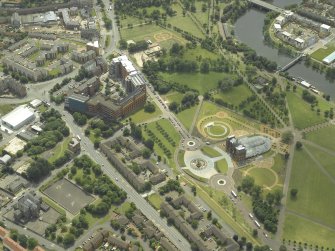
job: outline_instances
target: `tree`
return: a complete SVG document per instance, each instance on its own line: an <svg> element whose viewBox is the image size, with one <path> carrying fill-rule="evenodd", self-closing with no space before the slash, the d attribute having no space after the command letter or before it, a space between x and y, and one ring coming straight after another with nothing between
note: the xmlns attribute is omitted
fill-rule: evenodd
<svg viewBox="0 0 335 251"><path fill-rule="evenodd" d="M131 128L131 134L133 138L134 136L134 139L141 140L142 138L142 132L141 127L136 125L135 123L131 122L130 126Z"/></svg>
<svg viewBox="0 0 335 251"><path fill-rule="evenodd" d="M298 189L294 188L292 188L290 192L291 198L295 198L294 199L296 198L298 193Z"/></svg>
<svg viewBox="0 0 335 251"><path fill-rule="evenodd" d="M178 110L179 104L176 102L174 101L169 104L169 109L174 112L177 112Z"/></svg>
<svg viewBox="0 0 335 251"><path fill-rule="evenodd" d="M96 139L94 142L94 148L97 148L95 149L99 148L100 144L100 140Z"/></svg>
<svg viewBox="0 0 335 251"><path fill-rule="evenodd" d="M38 245L37 239L36 241L34 238L29 238L28 241L27 245L28 249L32 250L33 249Z"/></svg>
<svg viewBox="0 0 335 251"><path fill-rule="evenodd" d="M27 243L28 239L25 235L21 234L19 234L18 237L18 242L19 242L21 246L26 247L27 247Z"/></svg>
<svg viewBox="0 0 335 251"><path fill-rule="evenodd" d="M154 113L156 108L155 109L155 105L149 102L147 103L146 103L144 107L144 111L148 113Z"/></svg>
<svg viewBox="0 0 335 251"><path fill-rule="evenodd" d="M128 137L130 135L130 131L128 127L127 127L125 128L124 128L123 132L123 136L126 137Z"/></svg>
<svg viewBox="0 0 335 251"><path fill-rule="evenodd" d="M153 150L154 146L154 141L152 139L148 139L144 141L144 145L151 150Z"/></svg>
<svg viewBox="0 0 335 251"><path fill-rule="evenodd" d="M282 245L281 245L279 249L279 251L287 251L287 250L286 246Z"/></svg>
<svg viewBox="0 0 335 251"><path fill-rule="evenodd" d="M212 219L212 211L210 211L212 210L208 211L207 215L207 219L210 220Z"/></svg>
<svg viewBox="0 0 335 251"><path fill-rule="evenodd" d="M300 141L297 141L296 144L296 149L299 150L301 149L303 145L302 144Z"/></svg>
<svg viewBox="0 0 335 251"><path fill-rule="evenodd" d="M196 196L197 192L197 190L195 186L193 185L191 188L193 195Z"/></svg>
<svg viewBox="0 0 335 251"><path fill-rule="evenodd" d="M63 239L63 245L66 247L73 245L75 238L73 234L69 233L65 234L65 235Z"/></svg>
<svg viewBox="0 0 335 251"><path fill-rule="evenodd" d="M128 45L127 44L126 40L122 39L119 41L119 48L122 50L126 50Z"/></svg>
<svg viewBox="0 0 335 251"><path fill-rule="evenodd" d="M143 158L148 159L149 159L151 155L151 151L147 148L143 150L142 154Z"/></svg>
<svg viewBox="0 0 335 251"><path fill-rule="evenodd" d="M293 136L294 137L292 132L291 131L287 131L282 134L282 139L281 139L283 143L290 144L291 144L293 140Z"/></svg>
<svg viewBox="0 0 335 251"><path fill-rule="evenodd" d="M87 122L87 116L84 114L79 113L81 112L75 112L73 115L74 120L76 123L77 124L80 126L82 126L86 124Z"/></svg>

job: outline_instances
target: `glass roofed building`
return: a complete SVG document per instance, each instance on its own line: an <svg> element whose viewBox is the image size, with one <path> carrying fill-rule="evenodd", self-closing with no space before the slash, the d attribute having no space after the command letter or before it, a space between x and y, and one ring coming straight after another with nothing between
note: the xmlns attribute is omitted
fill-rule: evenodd
<svg viewBox="0 0 335 251"><path fill-rule="evenodd" d="M245 137L238 139L233 135L229 136L226 142L226 149L229 154L231 154L232 158L237 161L242 161L246 159L260 155L270 150L271 148L271 139L268 138L264 136L258 136L260 135L255 136Z"/></svg>

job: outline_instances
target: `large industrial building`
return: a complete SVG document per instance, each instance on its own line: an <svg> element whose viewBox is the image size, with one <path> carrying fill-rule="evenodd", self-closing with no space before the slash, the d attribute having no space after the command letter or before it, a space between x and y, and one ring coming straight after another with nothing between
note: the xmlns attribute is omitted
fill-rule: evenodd
<svg viewBox="0 0 335 251"><path fill-rule="evenodd" d="M120 95L119 91L113 89L110 95L107 96L100 93L96 94L98 91L100 83L98 79L93 82L93 78L72 91L72 94L68 95L65 101L65 108L73 112L77 111L91 115L97 115L109 120L117 120L126 116L145 105L146 99L146 80L142 73L138 72L126 56L121 56L117 58L114 58L110 67L110 76L121 84L119 88L123 90L123 94Z"/></svg>
<svg viewBox="0 0 335 251"><path fill-rule="evenodd" d="M31 122L35 119L35 115L33 109L32 109L25 105L21 105L9 113L2 117L2 125L9 128L9 129L14 130L20 129L21 127Z"/></svg>
<svg viewBox="0 0 335 251"><path fill-rule="evenodd" d="M233 135L228 137L226 141L226 151L231 155L234 160L239 161L243 161L247 159L264 153L270 150L271 148L271 140L268 138L263 136L259 136L243 137L239 139L238 139Z"/></svg>

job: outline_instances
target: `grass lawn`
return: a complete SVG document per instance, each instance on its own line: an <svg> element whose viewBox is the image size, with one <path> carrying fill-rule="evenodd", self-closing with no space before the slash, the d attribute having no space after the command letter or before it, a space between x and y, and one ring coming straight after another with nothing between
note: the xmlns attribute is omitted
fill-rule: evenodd
<svg viewBox="0 0 335 251"><path fill-rule="evenodd" d="M180 104L182 99L184 95L185 94L175 91L171 91L166 94L162 96L163 100L168 103L176 102Z"/></svg>
<svg viewBox="0 0 335 251"><path fill-rule="evenodd" d="M241 102L245 100L253 94L251 90L244 84L243 84L236 87L234 87L230 90L225 92L219 92L219 93L214 95L214 98L218 98L222 99L226 102L231 104L235 106L238 106Z"/></svg>
<svg viewBox="0 0 335 251"><path fill-rule="evenodd" d="M178 153L178 163L180 167L185 167L186 165L184 160L184 156L185 152L184 150L180 150Z"/></svg>
<svg viewBox="0 0 335 251"><path fill-rule="evenodd" d="M19 106L15 104L1 104L0 107L0 115L2 116L8 113L13 110L16 106Z"/></svg>
<svg viewBox="0 0 335 251"><path fill-rule="evenodd" d="M208 24L209 17L208 13L209 11L209 7L204 13L202 10L202 5L205 3L202 1L195 1L196 12L194 13L193 14L201 24Z"/></svg>
<svg viewBox="0 0 335 251"><path fill-rule="evenodd" d="M152 24L146 24L148 25L144 25L136 26L130 29L126 28L121 29L121 35L122 39L127 40L133 40L136 42L142 40L150 40L153 42L157 42L162 46L160 47L169 49L174 42L178 42L184 44L186 43L186 40L183 38L177 33L173 31L164 29L162 27ZM161 34L163 33L166 34L170 34L170 39L161 41L156 39L156 35Z"/></svg>
<svg viewBox="0 0 335 251"><path fill-rule="evenodd" d="M143 108L139 110L130 116L133 122L137 124L137 123L141 123L149 120L152 119L159 117L162 113L158 106L153 102L151 102L155 107L155 111L152 113L145 112Z"/></svg>
<svg viewBox="0 0 335 251"><path fill-rule="evenodd" d="M218 81L222 79L224 75L224 73L215 72L211 72L207 74L197 72L195 73L160 73L160 75L164 80L179 83L179 84L188 86L188 87L199 91L200 94L203 94L208 91L217 88L217 85Z"/></svg>
<svg viewBox="0 0 335 251"><path fill-rule="evenodd" d="M213 103L206 101L204 101L202 106L199 112L198 120L199 120L205 117L212 115L214 115L219 112L223 110L224 109L222 109Z"/></svg>
<svg viewBox="0 0 335 251"><path fill-rule="evenodd" d="M286 214L285 221L283 237L287 240L291 240L291 244L294 240L298 243L300 242L309 244L308 245L312 244L313 246L317 245L320 247L324 247L325 251L327 247L331 248L329 249L334 248L335 232L318 224L312 222L298 216L290 214Z"/></svg>
<svg viewBox="0 0 335 251"><path fill-rule="evenodd" d="M143 20L139 19L139 18L127 15L123 15L120 19L121 25L121 29L123 28L127 28L128 26L128 24L133 25L135 25L140 24L146 22Z"/></svg>
<svg viewBox="0 0 335 251"><path fill-rule="evenodd" d="M188 15L183 16L183 11L180 5L179 4L175 4L171 7L177 12L176 15L170 18L168 18L167 23L172 25L173 26L178 27L178 28L188 32L193 35L200 38L204 38L204 35L198 27L192 20Z"/></svg>
<svg viewBox="0 0 335 251"><path fill-rule="evenodd" d="M180 136L179 134L172 125L167 119L161 119L161 120L147 124L147 128L151 130L153 133L162 143L171 153L171 158L168 158L164 153L163 149L156 143L155 142L154 148L154 152L158 155L163 157L164 161L166 161L169 166L174 168L175 164L173 160L173 156L176 149L178 145L180 140ZM158 123L167 133L174 141L176 143L176 147L172 146L158 130L156 127L156 123ZM148 138L149 137L147 134L145 130L142 130L144 138Z"/></svg>
<svg viewBox="0 0 335 251"><path fill-rule="evenodd" d="M158 194L154 193L155 194L151 194L148 198L149 203L157 210L161 209L160 208L160 206L163 201L163 200Z"/></svg>
<svg viewBox="0 0 335 251"><path fill-rule="evenodd" d="M39 112L42 113L48 110L48 107L45 105L43 104L39 106L38 109Z"/></svg>
<svg viewBox="0 0 335 251"><path fill-rule="evenodd" d="M272 186L275 182L275 176L269 169L265 168L253 168L248 172L248 176L249 175L255 179L255 183L262 186L266 186L268 187Z"/></svg>
<svg viewBox="0 0 335 251"><path fill-rule="evenodd" d="M186 128L188 131L191 128L194 117L198 106L196 105L188 109L186 109L182 111L177 114L176 115L179 120Z"/></svg>
<svg viewBox="0 0 335 251"><path fill-rule="evenodd" d="M317 50L311 54L311 57L319 61L323 61L322 60L333 52L335 51L335 45L333 44L331 45L326 46L326 48L321 48Z"/></svg>
<svg viewBox="0 0 335 251"><path fill-rule="evenodd" d="M53 162L58 158L64 155L65 151L68 149L68 145L71 140L71 137L66 137L62 142L58 143L54 149L53 148L53 153L51 157L47 160L52 163Z"/></svg>
<svg viewBox="0 0 335 251"><path fill-rule="evenodd" d="M221 154L217 151L211 147L207 146L204 146L201 150L204 154L212 158L221 156Z"/></svg>
<svg viewBox="0 0 335 251"><path fill-rule="evenodd" d="M306 134L306 139L315 143L319 145L329 149L335 151L335 142L333 137L330 137L330 135L335 135L335 126L328 126Z"/></svg>
<svg viewBox="0 0 335 251"><path fill-rule="evenodd" d="M319 149L309 145L305 144L304 147L308 149L313 155L327 171L327 172L335 178L335 167L334 165L335 161L335 157L326 153Z"/></svg>
<svg viewBox="0 0 335 251"><path fill-rule="evenodd" d="M126 211L130 208L130 203L128 202L123 202L125 203L121 204L121 206L117 207L114 211L118 213L118 214L122 214L124 215Z"/></svg>
<svg viewBox="0 0 335 251"><path fill-rule="evenodd" d="M223 174L227 173L228 169L228 165L225 159L222 159L216 162L215 163L215 168L219 173L223 173Z"/></svg>
<svg viewBox="0 0 335 251"><path fill-rule="evenodd" d="M312 126L313 125L321 123L325 121L323 114L317 115L316 110L312 112L310 104L306 102L300 97L298 97L295 93L291 92L287 92L287 99L289 107L292 117L294 126L299 129L301 129Z"/></svg>
<svg viewBox="0 0 335 251"><path fill-rule="evenodd" d="M335 205L335 194L329 191L334 191L335 185L317 166L304 150L295 151L291 176L289 187L289 190L293 188L298 189L297 199L294 200L289 198L287 202L287 207L292 210L317 220L331 225L335 225L335 219L334 215Z"/></svg>
<svg viewBox="0 0 335 251"><path fill-rule="evenodd" d="M205 183L209 180L203 177L201 177L195 174L191 171L188 169L183 169L184 172L194 179L199 181L201 182L205 182Z"/></svg>
<svg viewBox="0 0 335 251"><path fill-rule="evenodd" d="M47 204L55 210L62 215L66 215L66 211L56 203L47 197L43 196L42 197L43 202L45 202Z"/></svg>
<svg viewBox="0 0 335 251"><path fill-rule="evenodd" d="M283 155L279 154L276 154L274 158L274 165L270 168L273 170L278 174L279 182L279 183L283 184L284 183L285 175L285 171L286 163Z"/></svg>

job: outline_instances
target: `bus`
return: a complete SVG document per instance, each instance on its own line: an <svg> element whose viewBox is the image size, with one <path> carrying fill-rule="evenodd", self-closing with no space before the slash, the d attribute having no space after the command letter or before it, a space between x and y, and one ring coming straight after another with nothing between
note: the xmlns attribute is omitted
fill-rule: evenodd
<svg viewBox="0 0 335 251"><path fill-rule="evenodd" d="M249 216L252 220L254 218L252 214L250 213L249 212Z"/></svg>
<svg viewBox="0 0 335 251"><path fill-rule="evenodd" d="M81 141L81 137L78 135L77 134L77 138L80 142Z"/></svg>
<svg viewBox="0 0 335 251"><path fill-rule="evenodd" d="M232 194L234 198L237 198L237 194L233 191L231 191L231 195Z"/></svg>
<svg viewBox="0 0 335 251"><path fill-rule="evenodd" d="M261 226L256 219L255 221L254 221L257 227L260 228L261 228Z"/></svg>

